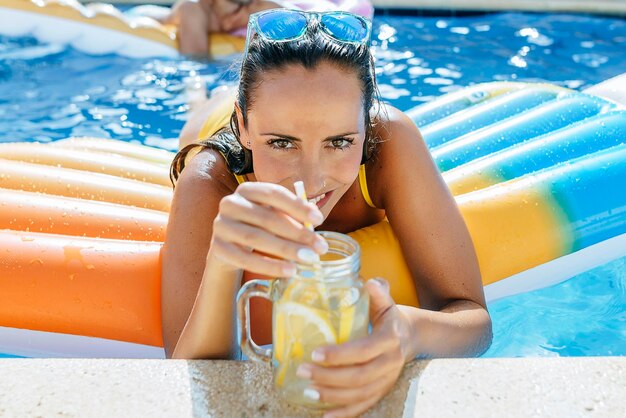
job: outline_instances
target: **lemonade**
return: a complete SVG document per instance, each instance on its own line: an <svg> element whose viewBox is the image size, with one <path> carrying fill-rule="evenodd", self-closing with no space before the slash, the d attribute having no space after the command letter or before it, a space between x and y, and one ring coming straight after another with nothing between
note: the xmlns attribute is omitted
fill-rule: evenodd
<svg viewBox="0 0 626 418"><path fill-rule="evenodd" d="M290 279L281 295L274 303L273 316L273 350L274 382L281 395L289 402L311 406L320 407L325 406L302 395L311 382L295 376L300 363L311 362L311 354L318 347L331 344L339 344L368 335L369 307L368 298L361 286L355 286L354 281L348 278L325 282L323 288L313 279L298 278ZM281 287L282 282L276 281L276 288Z"/></svg>
<svg viewBox="0 0 626 418"><path fill-rule="evenodd" d="M312 352L322 346L344 343L367 335L369 319L369 298L359 277L360 259L360 249L357 243L347 235L331 232L318 232L328 242L329 250L319 261L308 265L299 265L295 277L274 279L269 288L265 281L251 280L244 285L237 296L241 348L248 357L256 361L272 363L274 383L281 396L289 402L315 408L325 408L330 406L308 398L303 394L312 382L296 376L297 369L303 363L310 363ZM264 297L273 302L273 345L272 350L257 346L251 338L249 319L249 299L253 297Z"/></svg>

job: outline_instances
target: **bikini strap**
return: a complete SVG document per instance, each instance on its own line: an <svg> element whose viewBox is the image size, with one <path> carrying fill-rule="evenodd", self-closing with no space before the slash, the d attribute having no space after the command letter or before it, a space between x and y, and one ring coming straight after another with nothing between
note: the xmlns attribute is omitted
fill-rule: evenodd
<svg viewBox="0 0 626 418"><path fill-rule="evenodd" d="M235 177L238 183L238 184L242 184L242 183L246 182L246 179L244 175L240 175L234 174Z"/></svg>
<svg viewBox="0 0 626 418"><path fill-rule="evenodd" d="M372 208L376 208L376 207L373 203L370 196L367 184L366 175L365 165L363 163L360 167L359 172L359 176L358 174L360 187L364 199L367 204Z"/></svg>

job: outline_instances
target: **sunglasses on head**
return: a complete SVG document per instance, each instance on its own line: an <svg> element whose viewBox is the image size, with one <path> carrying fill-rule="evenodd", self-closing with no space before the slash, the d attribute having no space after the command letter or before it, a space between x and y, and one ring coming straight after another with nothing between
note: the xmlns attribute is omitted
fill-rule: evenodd
<svg viewBox="0 0 626 418"><path fill-rule="evenodd" d="M287 9L272 9L252 14L249 19L245 51L247 52L252 38L255 34L267 40L278 42L284 42L296 40L304 36L308 27L313 23L317 23L324 34L337 41L344 43L369 45L371 30L371 21L355 14L340 11L322 12L309 12Z"/></svg>

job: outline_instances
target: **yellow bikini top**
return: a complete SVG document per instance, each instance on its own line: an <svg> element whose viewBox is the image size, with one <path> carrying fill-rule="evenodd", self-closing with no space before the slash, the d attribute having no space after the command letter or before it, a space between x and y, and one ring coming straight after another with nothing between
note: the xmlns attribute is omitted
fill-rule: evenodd
<svg viewBox="0 0 626 418"><path fill-rule="evenodd" d="M231 96L225 96L224 99L220 105L216 107L205 121L198 135L198 140L208 138L214 134L219 130L228 124L234 109L235 95ZM372 208L376 208L371 199L367 186L365 165L361 164L359 171L359 181L361 192L366 203ZM244 176L234 174L238 183L241 184L247 180Z"/></svg>

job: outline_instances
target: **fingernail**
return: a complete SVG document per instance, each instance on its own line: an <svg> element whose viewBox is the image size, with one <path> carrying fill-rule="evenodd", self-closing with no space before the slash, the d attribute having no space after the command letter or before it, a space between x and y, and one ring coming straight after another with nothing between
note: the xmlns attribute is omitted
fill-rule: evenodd
<svg viewBox="0 0 626 418"><path fill-rule="evenodd" d="M313 263L319 260L319 258L317 254L312 250L308 248L300 248L297 252L297 256L298 260L299 260L306 263Z"/></svg>
<svg viewBox="0 0 626 418"><path fill-rule="evenodd" d="M378 277L371 279L373 282L380 286L384 288L386 288L389 286L387 281L385 279Z"/></svg>
<svg viewBox="0 0 626 418"><path fill-rule="evenodd" d="M324 220L323 215L318 211L320 210L309 211L309 215L308 217L310 221L311 222L317 225L322 223Z"/></svg>
<svg viewBox="0 0 626 418"><path fill-rule="evenodd" d="M314 242L313 247L319 255L320 254L324 254L328 251L329 247L328 244L326 240L322 238L323 239L318 239Z"/></svg>
<svg viewBox="0 0 626 418"><path fill-rule="evenodd" d="M314 350L311 356L312 360L319 363L319 362L323 362L325 360L325 356L324 353L318 350Z"/></svg>
<svg viewBox="0 0 626 418"><path fill-rule="evenodd" d="M284 277L290 277L295 276L297 271L295 266L291 265L287 266L282 268Z"/></svg>
<svg viewBox="0 0 626 418"><path fill-rule="evenodd" d="M312 370L311 366L304 364L303 364L298 367L296 374L297 376L303 379L310 379L312 376Z"/></svg>
<svg viewBox="0 0 626 418"><path fill-rule="evenodd" d="M310 388L308 388L303 391L303 395L307 398L314 401L318 401L320 399L320 395L318 391L314 389Z"/></svg>

